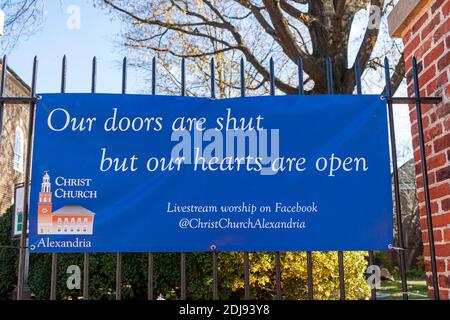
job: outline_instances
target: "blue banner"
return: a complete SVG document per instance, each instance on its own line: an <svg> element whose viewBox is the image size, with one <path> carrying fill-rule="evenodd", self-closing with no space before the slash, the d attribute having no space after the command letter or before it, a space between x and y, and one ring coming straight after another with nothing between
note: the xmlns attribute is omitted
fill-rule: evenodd
<svg viewBox="0 0 450 320"><path fill-rule="evenodd" d="M386 250L393 241L393 219L386 105L379 95L327 95L252 97L215 100L206 98L107 94L43 94L37 104L36 111L30 207L30 244L32 252L165 252L224 251L295 251Z"/></svg>

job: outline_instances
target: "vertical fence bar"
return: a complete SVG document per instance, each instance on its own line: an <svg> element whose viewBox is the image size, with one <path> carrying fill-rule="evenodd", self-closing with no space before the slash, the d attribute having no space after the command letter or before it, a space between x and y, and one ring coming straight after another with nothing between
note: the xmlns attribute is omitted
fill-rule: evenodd
<svg viewBox="0 0 450 320"><path fill-rule="evenodd" d="M312 257L312 253L313 252L310 251L306 252L307 260L307 272L308 278L307 282L308 290L308 299L312 300L314 299L313 288L313 282ZM303 95L304 93L304 85L303 68L302 59L298 58L297 66L298 70L298 78L299 90L298 94Z"/></svg>
<svg viewBox="0 0 450 320"><path fill-rule="evenodd" d="M422 173L426 213L430 254L432 272L434 300L439 300L440 296L438 279L435 252L435 245L433 229L431 206L430 199L429 190L428 169L427 171L425 144L423 133L422 110L420 100L416 100L416 109L418 132L418 137L420 149L421 169ZM413 78L415 98L420 98L420 93L417 66L417 61L414 56L412 61L413 71Z"/></svg>
<svg viewBox="0 0 450 320"><path fill-rule="evenodd" d="M358 55L355 60L355 67L354 65L355 71L355 77L357 94L360 95L362 94L361 74L360 63L360 59L359 55ZM373 285L371 288L371 298L372 300L376 300L376 289ZM369 265L373 265L374 261L373 251L369 251Z"/></svg>
<svg viewBox="0 0 450 320"><path fill-rule="evenodd" d="M401 208L400 194L398 170L397 157L396 144L395 131L392 101L389 99L392 97L389 64L387 57L385 57L384 61L386 88L386 95L387 99L389 128L391 146L391 150L394 184L395 208L398 232L398 245L401 249L399 251L400 264L402 287L403 300L408 300L408 293L406 273L405 252L404 247L403 228Z"/></svg>
<svg viewBox="0 0 450 320"><path fill-rule="evenodd" d="M97 75L97 60L95 56L94 56L92 60L92 66L91 83L91 93L96 93Z"/></svg>
<svg viewBox="0 0 450 320"><path fill-rule="evenodd" d="M355 63L354 68L355 74L356 90L358 95L362 94L361 73L360 63L360 59L359 55L355 58ZM376 300L376 289L373 285L371 288L371 298L372 300ZM373 251L369 251L369 265L373 265L374 262Z"/></svg>
<svg viewBox="0 0 450 320"><path fill-rule="evenodd" d="M19 259L17 290L17 300L23 300L23 295L26 263L27 247L28 216L29 210L29 184L31 172L32 150L34 127L34 122L36 102L30 103L30 108L28 126L26 164L24 178L24 196L22 224L22 230L20 238ZM36 92L38 61L36 56L33 62L32 79L31 92L30 96L35 98ZM2 87L5 83L2 74ZM4 64L2 69L7 69Z"/></svg>
<svg viewBox="0 0 450 320"><path fill-rule="evenodd" d="M298 58L297 66L298 78L299 87L298 88L299 91L298 94L303 95L304 93L304 85L303 68L302 59L300 58Z"/></svg>
<svg viewBox="0 0 450 320"><path fill-rule="evenodd" d="M153 286L154 278L154 257L152 252L148 252L148 269L147 290L147 299L149 300L153 300L154 298ZM156 57L152 57L152 85L151 94L154 95L156 94Z"/></svg>
<svg viewBox="0 0 450 320"><path fill-rule="evenodd" d="M269 62L270 72L269 76L270 82L270 95L273 96L275 95L275 82L274 65L274 61L272 57L271 57Z"/></svg>
<svg viewBox="0 0 450 320"><path fill-rule="evenodd" d="M83 300L88 300L89 298L89 253L85 251L83 259L84 262L83 265ZM92 60L91 84L91 93L95 93L96 92L97 70L97 61L95 55Z"/></svg>
<svg viewBox="0 0 450 320"><path fill-rule="evenodd" d="M343 253L342 251L338 251L338 262L339 274L340 294L340 298L341 300L345 300L345 288L344 267L344 258ZM327 81L327 86L328 94L333 94L334 92L333 72L332 71L332 62L330 57L327 57L326 61Z"/></svg>
<svg viewBox="0 0 450 320"><path fill-rule="evenodd" d="M277 300L281 300L282 296L281 285L281 263L280 252L275 252L275 256L276 278L276 298ZM275 95L275 80L274 65L274 61L272 57L271 56L269 64L270 68L270 95L273 96Z"/></svg>
<svg viewBox="0 0 450 320"><path fill-rule="evenodd" d="M117 252L116 255L116 300L121 300L122 296L122 256L123 256L122 252ZM127 90L127 58L125 57L123 58L122 69L122 83L121 94L125 94Z"/></svg>
<svg viewBox="0 0 450 320"><path fill-rule="evenodd" d="M241 97L245 97L246 95L246 90L245 73L245 64L243 56L240 61L240 77L241 89L240 87L241 93Z"/></svg>
<svg viewBox="0 0 450 320"><path fill-rule="evenodd" d="M360 64L360 59L359 55L358 55L355 60L355 64L354 68L355 72L355 80L356 84L357 94L360 95L362 94L361 73Z"/></svg>
<svg viewBox="0 0 450 320"><path fill-rule="evenodd" d="M186 300L186 254L185 252L181 252L180 257L180 274L181 288L180 299L182 300Z"/></svg>
<svg viewBox="0 0 450 320"><path fill-rule="evenodd" d="M214 246L212 246L213 264L213 300L218 300L219 295L218 284L218 255Z"/></svg>
<svg viewBox="0 0 450 320"><path fill-rule="evenodd" d="M117 300L121 300L121 293L122 273L122 254L121 252L117 252L116 255L116 280L115 284L116 288L116 294L115 299Z"/></svg>
<svg viewBox="0 0 450 320"><path fill-rule="evenodd" d="M313 274L312 257L312 253L313 252L310 251L306 252L307 256L307 267L308 283L307 281L308 289L308 296L309 300L313 300L314 299L313 286Z"/></svg>
<svg viewBox="0 0 450 320"><path fill-rule="evenodd" d="M338 251L338 256L339 274L340 294L340 300L344 300L346 299L345 294L345 288L344 269L344 256L342 251Z"/></svg>
<svg viewBox="0 0 450 320"><path fill-rule="evenodd" d="M51 277L50 296L50 300L56 300L57 288L57 276L58 258L58 254L56 253L52 253L51 272ZM60 92L65 94L66 90L67 67L67 59L66 55L64 55L62 61L61 82L61 88Z"/></svg>
<svg viewBox="0 0 450 320"><path fill-rule="evenodd" d="M187 253L183 252L180 255L180 271L181 291L181 300L186 300L186 254ZM181 96L185 96L186 94L185 81L185 58L183 57L181 61Z"/></svg>
<svg viewBox="0 0 450 320"><path fill-rule="evenodd" d="M154 299L153 292L153 276L154 272L153 267L153 253L149 252L148 255L148 274L147 293L147 298L148 300L152 300Z"/></svg>
<svg viewBox="0 0 450 320"><path fill-rule="evenodd" d="M155 95L156 93L156 57L153 57L152 60L152 95Z"/></svg>
<svg viewBox="0 0 450 320"><path fill-rule="evenodd" d="M2 65L2 69L0 83L0 97L4 97L6 93L6 85L7 65L7 57L5 54L3 57ZM0 143L1 145L1 141L3 122L3 112L4 104L2 101L0 104Z"/></svg>
<svg viewBox="0 0 450 320"><path fill-rule="evenodd" d="M211 247L213 258L213 300L218 300L218 258L215 245L212 245ZM214 99L216 98L215 89L215 64L214 57L212 57L210 62L211 82L211 98Z"/></svg>
<svg viewBox="0 0 450 320"><path fill-rule="evenodd" d="M210 82L211 90L211 98L216 98L215 87L215 64L214 57L212 57L210 61L210 70L211 74L210 78L211 84Z"/></svg>
<svg viewBox="0 0 450 320"><path fill-rule="evenodd" d="M249 280L250 282L249 257L249 252L244 252L244 299L249 301L250 297L250 287ZM241 57L240 62L240 81L241 85L240 89L241 97L245 97L246 93L245 72L245 64L244 59L245 58Z"/></svg>
<svg viewBox="0 0 450 320"><path fill-rule="evenodd" d="M185 58L183 57L181 61L181 96L185 96L186 95L185 80Z"/></svg>

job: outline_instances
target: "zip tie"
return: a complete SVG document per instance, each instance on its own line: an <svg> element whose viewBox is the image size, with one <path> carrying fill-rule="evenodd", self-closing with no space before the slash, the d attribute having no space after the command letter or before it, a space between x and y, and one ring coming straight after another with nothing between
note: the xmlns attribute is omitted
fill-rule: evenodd
<svg viewBox="0 0 450 320"><path fill-rule="evenodd" d="M399 251L406 251L407 249L399 247L394 246L390 244L388 245L388 249Z"/></svg>

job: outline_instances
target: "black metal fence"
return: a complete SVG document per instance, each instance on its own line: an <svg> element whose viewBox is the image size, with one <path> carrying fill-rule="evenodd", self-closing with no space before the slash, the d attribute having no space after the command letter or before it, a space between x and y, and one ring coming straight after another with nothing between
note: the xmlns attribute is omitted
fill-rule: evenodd
<svg viewBox="0 0 450 320"><path fill-rule="evenodd" d="M398 170L393 108L393 104L415 104L419 137L421 166L424 188L426 214L430 247L431 265L434 299L439 299L439 292L434 243L427 171L421 109L422 104L435 104L441 101L440 97L420 97L416 57L412 57L414 93L414 97L393 97L391 86L389 62L385 57L384 64L386 87L384 98L387 103L394 190L394 204L398 234L395 245L391 249L396 251L399 256L403 299L407 301L409 297L406 273L405 254L408 249L404 244L404 239ZM7 104L15 105L22 104L29 104L28 139L24 181L30 181L32 147L35 110L37 98L36 89L38 66L38 61L36 56L33 65L30 97L5 97L7 59L4 55L1 78L0 93L0 111ZM29 184L24 184L24 208L22 232L20 239L17 291L17 299L23 299L26 262L28 210ZM122 253L116 253L115 299L119 301L122 297ZM180 257L180 296L182 300L186 299L187 286L186 265L186 252L181 252ZM57 296L57 277L58 253L52 253L51 272L50 299L55 300ZM218 252L211 247L213 267L213 299L217 300L219 296L219 287ZM148 263L147 298L152 301L154 297L153 283L154 277L153 253L148 252ZM84 253L82 299L89 299L89 253ZM313 258L312 252L307 252L308 298L314 300ZM345 300L345 283L344 256L345 252L339 251L338 255L340 299ZM251 299L250 292L250 276L249 253L244 251L244 299ZM276 299L282 299L281 262L280 252L275 252L276 292ZM332 67L332 62L330 58L325 60L328 94L334 94ZM360 59L356 58L354 69L357 94L362 94ZM303 76L302 60L298 58L298 94L305 94ZM246 94L245 79L245 62L243 57L240 62L240 78L241 84L240 93L243 98ZM64 55L62 60L61 83L61 93L65 93L66 89L67 59ZM95 56L92 61L91 92L96 93L97 77L97 61ZM275 79L274 62L271 57L269 78L270 88L270 95L275 95ZM185 61L184 57L181 61L181 96L186 96L186 82ZM122 93L127 93L127 58L123 58L122 68ZM216 98L215 87L215 65L213 57L210 65L211 71L211 98ZM152 95L156 95L156 58L152 59ZM374 253L369 251L369 264L373 265ZM371 288L371 299L376 299L376 288ZM0 133L2 126L2 112L0 112Z"/></svg>

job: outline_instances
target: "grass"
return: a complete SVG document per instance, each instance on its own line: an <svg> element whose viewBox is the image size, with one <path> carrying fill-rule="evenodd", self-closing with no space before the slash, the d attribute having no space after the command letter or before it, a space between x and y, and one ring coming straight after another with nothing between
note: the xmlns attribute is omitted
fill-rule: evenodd
<svg viewBox="0 0 450 320"><path fill-rule="evenodd" d="M381 288L377 292L377 296L380 295L382 296L377 299L382 300L402 300L402 285L400 280L393 281L382 281ZM407 281L408 291L410 294L408 298L412 300L421 299L427 299L427 287L425 279L412 279Z"/></svg>

